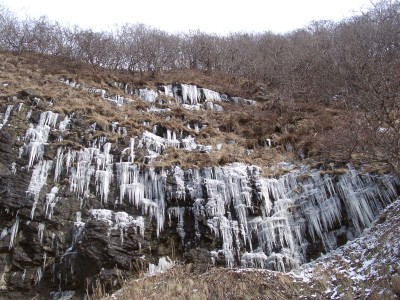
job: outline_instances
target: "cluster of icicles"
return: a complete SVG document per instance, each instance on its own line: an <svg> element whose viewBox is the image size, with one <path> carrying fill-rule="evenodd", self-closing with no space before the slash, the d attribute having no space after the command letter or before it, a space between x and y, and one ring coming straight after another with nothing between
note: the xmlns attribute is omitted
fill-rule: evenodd
<svg viewBox="0 0 400 300"><path fill-rule="evenodd" d="M218 112L223 111L223 107L215 102L223 101L237 104L241 103L244 104L253 105L257 102L253 100L243 99L239 97L229 97L226 95L204 88L197 87L196 85L184 84L179 84L159 86L156 91L146 88L133 89L129 84L125 84L114 82L113 85L118 88L122 89L126 95L134 95L140 98L144 101L151 103L162 102L159 96L167 96L175 99L176 103L185 108L191 110L196 110L205 109ZM88 87L78 83L71 79L61 78L60 81L74 88L80 89L97 95L116 104L117 106L121 106L134 100L118 95L110 96L106 90L100 88ZM149 111L157 111L154 106Z"/></svg>
<svg viewBox="0 0 400 300"><path fill-rule="evenodd" d="M261 176L259 167L236 163L227 166L184 170L176 166L166 170L156 170L135 164L135 151L139 145L158 149L152 141L158 138L146 133L139 144L132 139L131 145L120 154L118 162L111 153L112 145L104 138L95 139L87 148L76 150L61 146L53 160L43 160L44 147L50 130L57 127L57 115L51 112L42 112L38 125L30 127L25 136L26 144L23 154L29 157L29 168L33 167L32 176L26 195L32 200L31 218L34 218L35 208L41 200L46 208L46 218L50 219L57 202L58 187L52 187L43 200L39 196L52 174L55 185L63 178L68 178L69 189L81 200L96 195L105 206L112 203L117 209L122 204L137 207L137 216L130 216L126 212L103 209L91 209L87 215L84 211L77 213L75 242L79 237L85 224L81 219L82 214L87 221L97 219L108 223L110 230L120 230L122 245L127 232L126 228L131 227L143 237L146 229L143 217L156 219L157 235L161 235L167 219L169 224L176 218L176 229L184 245L190 239L201 239L205 233L200 230L199 222L205 222L209 230L220 242L220 247L211 251L213 260L223 257L228 267L237 266L267 268L282 271L286 271L304 262L308 245L319 239L327 252L337 246L333 228L340 228L345 213L353 226L345 230L358 234L372 222L381 209L397 197L396 187L399 183L390 175L378 176L363 174L349 166L346 174L333 176L305 168L293 168L278 178L266 178ZM194 218L194 237L188 237L185 228L186 217ZM9 231L11 235L10 248L15 244L14 240L18 230L19 217L17 215L15 223ZM66 130L67 118L59 124L59 130ZM180 206L169 206L171 202L184 204ZM46 230L43 223L40 235ZM114 197L110 198L111 190ZM173 144L174 138L169 139Z"/></svg>

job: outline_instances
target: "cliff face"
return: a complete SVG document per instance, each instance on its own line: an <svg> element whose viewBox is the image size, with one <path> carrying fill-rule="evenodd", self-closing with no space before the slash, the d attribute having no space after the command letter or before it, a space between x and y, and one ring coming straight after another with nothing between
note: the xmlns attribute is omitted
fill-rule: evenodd
<svg viewBox="0 0 400 300"><path fill-rule="evenodd" d="M99 103L106 102L118 113L124 111L129 104L141 101L151 104L137 113L144 115L141 127L129 126L129 112L122 123L111 118L87 119L81 109L71 107L57 108L57 101L50 97L42 97L29 89L2 99L0 139L0 271L0 292L2 297L20 299L38 294L44 298L59 298L66 291L73 291L77 297L91 291L94 284L99 281L108 290L116 289L125 278L163 257L194 263L196 270L201 271L213 266L265 268L285 272L338 247L357 236L372 222L380 211L398 196L398 180L392 176L361 173L350 165L340 170L316 169L300 163L281 163L269 166L281 175L266 177L261 166L242 162L196 167L196 158L217 155L231 146L228 138L226 143L204 144L197 141L198 134L213 127L198 120L179 119L165 103L176 105L181 110L204 112L223 115L227 106L258 105L255 101L232 97L192 85L178 84L160 86L156 89L135 88L114 81L108 84L121 93L113 95L103 88L87 87L63 76L55 84L79 94L92 94ZM193 167L173 163L186 153L192 155ZM267 150L275 146L274 141L267 139L264 146ZM155 164L162 157L169 157L165 165ZM153 120L154 116L168 123Z"/></svg>

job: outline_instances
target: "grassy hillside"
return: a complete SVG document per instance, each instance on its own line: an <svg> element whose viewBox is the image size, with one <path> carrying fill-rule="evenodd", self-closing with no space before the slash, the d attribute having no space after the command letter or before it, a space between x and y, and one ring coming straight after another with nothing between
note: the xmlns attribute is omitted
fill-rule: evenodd
<svg viewBox="0 0 400 300"><path fill-rule="evenodd" d="M179 165L185 168L227 164L238 161L268 167L282 161L297 161L318 166L328 163L332 166L339 167L356 158L352 153L354 145L352 140L356 122L361 112L346 108L341 101L330 105L300 101L288 101L279 97L274 90L269 90L256 82L231 77L216 73L210 75L194 70L175 70L163 73L151 78L135 76L125 72L109 71L99 68L71 62L62 64L58 58L29 54L18 56L8 53L1 53L1 76L0 97L4 106L18 101L21 97L30 105L28 97L21 96L21 91L32 89L43 99L51 103L51 107L46 107L44 100L35 108L41 110L50 110L60 113L60 117L74 113L86 121L88 126L95 121L99 129L96 134L105 136L113 142L123 138L110 132L112 121L125 126L129 136L135 136L146 130L151 131L154 125L161 125L166 128L186 132L195 137L197 143L214 146L218 144L224 145L223 150L212 154L193 153L179 149L169 149L153 163L154 166ZM59 78L68 78L86 86L104 89L110 94L123 95L124 91L111 83L127 83L136 88L154 88L158 85L178 82L192 84L232 96L258 100L256 105L221 103L224 108L223 112L185 110L168 99L163 103L149 104L132 95L134 101L119 109L96 94L86 93L61 83ZM196 133L186 125L194 123L201 124L203 128ZM168 113L156 113L148 111L151 106L169 110ZM63 141L72 145L76 142L76 137L70 136Z"/></svg>

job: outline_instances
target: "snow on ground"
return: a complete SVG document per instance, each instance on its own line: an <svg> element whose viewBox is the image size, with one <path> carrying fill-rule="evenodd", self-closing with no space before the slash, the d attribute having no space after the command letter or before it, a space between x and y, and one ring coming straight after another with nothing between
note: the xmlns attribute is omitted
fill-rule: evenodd
<svg viewBox="0 0 400 300"><path fill-rule="evenodd" d="M295 278L300 278L305 281L312 282L316 280L326 288L325 294L328 299L342 299L346 297L352 296L357 299L366 297L367 299L374 296L380 296L384 299L396 299L392 291L392 278L398 277L400 268L400 198L384 210L370 228L365 229L360 237L310 263L304 265L289 274Z"/></svg>

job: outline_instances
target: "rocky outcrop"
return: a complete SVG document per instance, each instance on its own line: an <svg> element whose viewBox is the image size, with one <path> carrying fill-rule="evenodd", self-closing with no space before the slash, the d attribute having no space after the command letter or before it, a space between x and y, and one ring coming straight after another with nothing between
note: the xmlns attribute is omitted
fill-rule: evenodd
<svg viewBox="0 0 400 300"><path fill-rule="evenodd" d="M176 132L160 127L153 128L153 132L143 131L140 136L131 137L118 124L110 125L114 133L122 137L115 142L109 141L104 134L92 139L89 135L99 130L95 124L88 124L78 115L61 116L48 107L44 111L24 101L10 106L4 106L1 120L0 137L0 292L3 298L18 299L38 294L43 298L58 298L65 294L78 297L90 292L98 282L108 290L118 288L125 278L148 267L163 257L192 264L194 272L203 272L212 265L232 267L253 267L287 271L343 244L369 226L380 211L398 196L398 180L390 175L380 176L360 173L351 166L339 174L331 174L304 166L281 163L280 167L285 175L273 178L263 177L259 167L240 163L197 169L183 169L178 166L154 169L147 164L170 148L177 148L200 153L218 151L215 147L197 144L192 136L184 132ZM172 86L164 88L164 93L175 93L190 105L197 105L194 100L218 96L203 88L201 96L192 96L196 89L189 87L179 95Z"/></svg>
<svg viewBox="0 0 400 300"><path fill-rule="evenodd" d="M153 103L167 101L169 99L173 99L182 107L191 110L197 110L204 109L219 112L223 111L223 107L219 103L224 102L234 104L256 105L256 101L228 95L224 94L204 88L197 87L197 85L185 84L158 85L156 91L148 88L133 88L129 83L114 82L112 81L108 83L111 87L117 87L127 96L114 95L110 95L106 89L104 89L93 87L87 87L71 79L61 77L60 81L74 88L82 90L91 93L100 95L102 98L115 103L118 107L133 101L129 96L136 96L146 102Z"/></svg>

